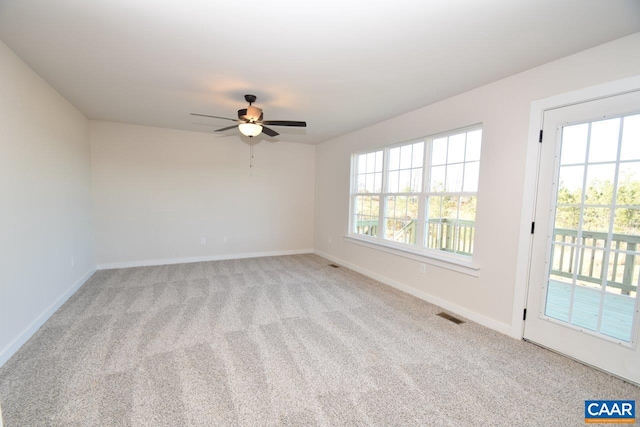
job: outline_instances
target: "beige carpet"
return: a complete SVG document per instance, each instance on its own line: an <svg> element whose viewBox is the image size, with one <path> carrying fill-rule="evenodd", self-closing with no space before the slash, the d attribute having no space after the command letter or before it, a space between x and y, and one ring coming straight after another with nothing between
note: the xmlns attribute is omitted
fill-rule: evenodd
<svg viewBox="0 0 640 427"><path fill-rule="evenodd" d="M190 425L437 425L535 425L540 426L583 425L584 399L634 399L640 403L640 389L536 346L509 338L470 322L458 325L437 316L438 308L344 268L335 269L315 254L99 271L0 370L0 401L6 426L157 425L177 426Z"/></svg>

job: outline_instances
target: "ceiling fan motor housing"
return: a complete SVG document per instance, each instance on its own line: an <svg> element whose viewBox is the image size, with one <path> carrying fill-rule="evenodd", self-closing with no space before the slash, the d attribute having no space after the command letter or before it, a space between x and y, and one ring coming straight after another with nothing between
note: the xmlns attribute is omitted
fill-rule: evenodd
<svg viewBox="0 0 640 427"><path fill-rule="evenodd" d="M258 121L262 119L262 109L253 106L249 106L245 109L238 110L238 119L243 120L250 122L254 122Z"/></svg>

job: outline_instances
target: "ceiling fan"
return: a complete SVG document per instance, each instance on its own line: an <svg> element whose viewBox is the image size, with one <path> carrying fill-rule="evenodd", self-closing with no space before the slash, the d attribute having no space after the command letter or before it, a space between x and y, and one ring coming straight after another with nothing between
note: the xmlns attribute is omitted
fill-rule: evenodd
<svg viewBox="0 0 640 427"><path fill-rule="evenodd" d="M234 121L238 124L215 130L215 132L222 132L233 128L237 126L240 132L244 135L249 137L253 137L263 133L273 138L280 134L265 125L276 126L301 127L306 127L306 122L302 121L293 121L273 120L263 121L263 110L252 105L256 100L257 96L248 94L243 97L250 105L246 108L238 110L238 119L229 118L195 113L190 114L196 116L214 118Z"/></svg>

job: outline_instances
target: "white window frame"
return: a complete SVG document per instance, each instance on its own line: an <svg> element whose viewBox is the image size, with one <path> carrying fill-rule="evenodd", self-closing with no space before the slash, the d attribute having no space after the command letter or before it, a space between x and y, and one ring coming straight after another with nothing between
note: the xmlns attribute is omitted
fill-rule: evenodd
<svg viewBox="0 0 640 427"><path fill-rule="evenodd" d="M352 153L351 158L348 232L344 239L348 242L426 263L478 277L480 268L475 261L475 253L470 256L452 253L437 249L426 248L426 198L431 195L446 196L453 193L435 193L428 191L429 187L431 171L431 156L433 140L454 135L483 129L482 123L448 131L425 137ZM381 193L372 193L380 196L377 236L371 236L355 232L355 208L354 203L356 196L367 194L357 192L357 161L359 155L375 152L383 150L383 161ZM388 193L389 151L395 147L424 142L423 155L422 185L419 193ZM419 204L416 231L416 243L412 245L385 239L385 229L384 212L386 204L386 198L390 195L395 195L411 197L417 195ZM478 191L455 193L455 195L466 195L475 196L477 204Z"/></svg>

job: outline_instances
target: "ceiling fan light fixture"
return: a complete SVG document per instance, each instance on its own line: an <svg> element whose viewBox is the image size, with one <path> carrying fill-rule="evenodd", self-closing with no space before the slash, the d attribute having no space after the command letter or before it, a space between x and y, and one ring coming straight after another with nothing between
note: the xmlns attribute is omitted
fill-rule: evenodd
<svg viewBox="0 0 640 427"><path fill-rule="evenodd" d="M262 126L258 124L252 123L242 123L237 126L242 134L249 137L254 137L258 135L262 132Z"/></svg>

